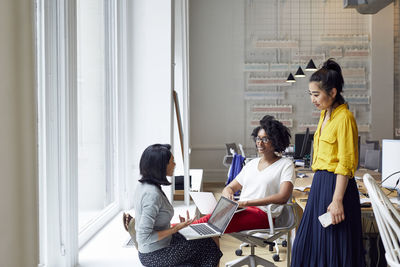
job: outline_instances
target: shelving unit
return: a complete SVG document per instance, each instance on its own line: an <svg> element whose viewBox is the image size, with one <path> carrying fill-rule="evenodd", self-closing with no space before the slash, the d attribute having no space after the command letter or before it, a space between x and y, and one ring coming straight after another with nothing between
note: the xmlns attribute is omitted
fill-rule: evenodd
<svg viewBox="0 0 400 267"><path fill-rule="evenodd" d="M286 79L290 72L294 74L299 65L304 69L307 62L312 58L318 67L327 59L333 57L342 66L345 83L343 94L356 118L360 134L368 138L371 123L370 106L371 101L370 74L371 55L370 40L370 17L361 15L352 9L343 9L342 4L337 1L303 0L274 1L248 0L245 9L245 24L244 95L246 110L246 129L251 130L265 114L273 115L291 129L292 133L303 132L308 127L311 131L315 131L319 119L320 111L314 108L307 93L308 89L308 79L312 73L306 72L306 78L296 78L295 84L287 83Z"/></svg>

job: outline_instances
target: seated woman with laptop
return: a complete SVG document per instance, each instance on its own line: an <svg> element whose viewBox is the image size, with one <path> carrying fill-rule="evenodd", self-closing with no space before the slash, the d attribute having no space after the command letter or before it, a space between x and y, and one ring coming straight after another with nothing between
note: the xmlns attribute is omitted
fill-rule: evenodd
<svg viewBox="0 0 400 267"><path fill-rule="evenodd" d="M161 189L161 185L171 185L165 176L172 176L174 171L175 166L174 157L170 151L171 145L154 144L146 148L141 157L140 162L140 172L142 176L136 189L135 194L135 219L128 214L123 215L125 229L130 233L135 244L138 249L139 259L144 266L206 266L213 267L218 266L222 253L215 242L211 238L207 238L194 240L186 240L178 231L188 226L194 220L181 218L181 222L172 226L170 223L174 213L173 207Z"/></svg>
<svg viewBox="0 0 400 267"><path fill-rule="evenodd" d="M238 201L239 207L245 207L245 210L234 214L234 215L224 233L238 232L245 230L269 228L268 218L266 205L272 204L271 209L273 218L279 216L282 209L278 204L285 204L291 196L293 189L294 177L294 167L292 161L288 158L280 156L280 153L284 151L289 146L291 137L289 129L272 116L267 115L262 118L259 126L254 129L251 135L254 138L259 157L254 159L247 163L233 181L226 186L222 191L222 195L227 198L233 200L235 191L242 190ZM211 215L211 213L193 222L193 224L207 222Z"/></svg>

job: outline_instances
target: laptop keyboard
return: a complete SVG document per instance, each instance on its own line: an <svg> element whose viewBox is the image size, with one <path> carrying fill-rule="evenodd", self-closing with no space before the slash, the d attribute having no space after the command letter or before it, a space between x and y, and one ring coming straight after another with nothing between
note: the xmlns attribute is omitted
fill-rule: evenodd
<svg viewBox="0 0 400 267"><path fill-rule="evenodd" d="M213 234L216 233L215 231L203 224L193 224L195 225L190 225L191 228L195 230L198 234L203 235Z"/></svg>

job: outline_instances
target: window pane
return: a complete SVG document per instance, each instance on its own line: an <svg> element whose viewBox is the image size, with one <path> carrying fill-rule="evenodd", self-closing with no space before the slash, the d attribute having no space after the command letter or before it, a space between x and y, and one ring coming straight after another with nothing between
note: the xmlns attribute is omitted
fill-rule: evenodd
<svg viewBox="0 0 400 267"><path fill-rule="evenodd" d="M96 0L86 0L82 1L77 1L78 31L77 41L78 45L78 167L78 188L79 228L80 230L98 216L104 208L113 201L111 193L111 188L107 188L112 178L109 169L111 165L109 151L112 141L107 131L108 126L110 122L108 121L110 109L106 104L108 95L106 84L106 56L107 50L105 46L105 24L104 1Z"/></svg>

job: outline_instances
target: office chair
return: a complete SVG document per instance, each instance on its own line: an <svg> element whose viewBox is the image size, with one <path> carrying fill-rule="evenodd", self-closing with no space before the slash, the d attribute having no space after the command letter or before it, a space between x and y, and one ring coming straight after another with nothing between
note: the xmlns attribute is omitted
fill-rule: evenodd
<svg viewBox="0 0 400 267"><path fill-rule="evenodd" d="M244 158L245 156L245 152L244 154L243 146L240 144L238 144L239 148L239 151L236 145L236 143L226 143L226 154L223 159L223 165L229 168L232 163L232 162L234 155L240 153Z"/></svg>
<svg viewBox="0 0 400 267"><path fill-rule="evenodd" d="M270 228L268 229L262 229L248 230L229 234L232 236L250 245L251 254L242 258L226 263L225 267L234 267L246 265L250 267L256 267L257 265L268 266L276 266L271 262L256 255L255 254L255 246L264 247L268 245L273 245L275 241L283 235L287 235L287 266L290 266L291 240L290 242L291 230L298 226L299 222L299 219L296 212L294 203L288 203L283 205L282 213L273 221L269 204L267 207L268 211L268 217Z"/></svg>
<svg viewBox="0 0 400 267"><path fill-rule="evenodd" d="M389 266L400 266L400 213L399 213L385 194L379 187L373 177L366 173L363 177L364 184L367 189L371 202L373 210L378 227L380 236L385 249L385 257L387 262Z"/></svg>

